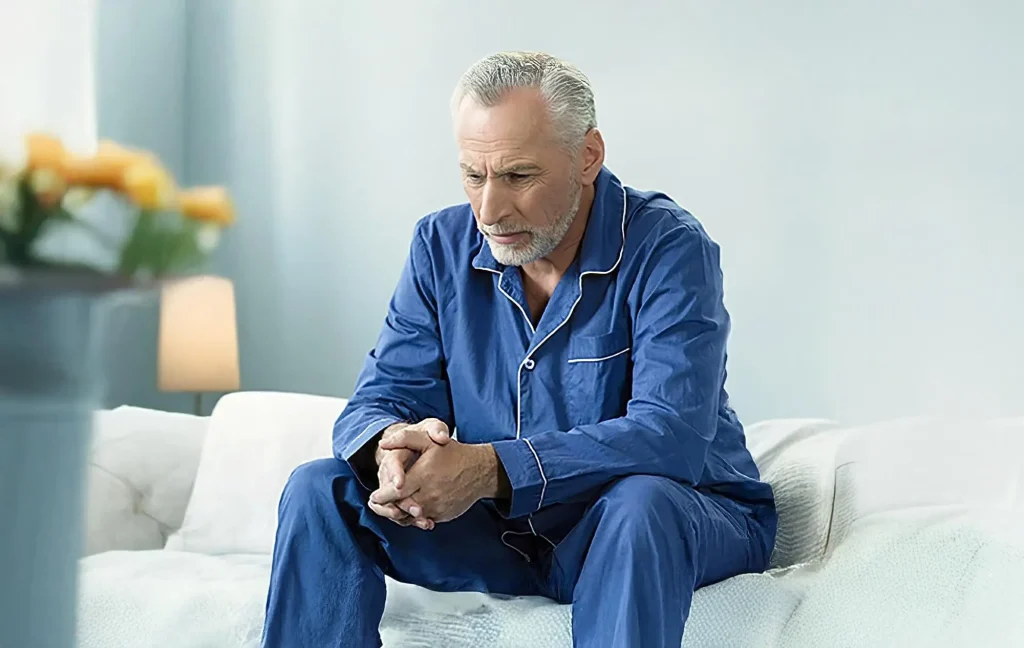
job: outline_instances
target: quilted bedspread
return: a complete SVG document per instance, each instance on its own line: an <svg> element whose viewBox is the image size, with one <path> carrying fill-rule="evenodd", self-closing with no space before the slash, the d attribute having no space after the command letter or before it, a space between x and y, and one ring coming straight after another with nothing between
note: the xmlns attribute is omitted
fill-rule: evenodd
<svg viewBox="0 0 1024 648"><path fill-rule="evenodd" d="M682 645L689 647L892 646L1007 646L1024 639L1024 615L1020 615L1020 601L1024 600L1024 532L1005 521L939 510L861 520L827 561L737 578L698 591ZM81 648L149 647L218 648L258 646L269 571L268 556L213 556L159 550L139 552L110 552L89 557L83 563L83 592L80 619ZM570 608L539 599L501 599L479 594L438 594L389 581L389 601L381 631L386 647L568 648Z"/></svg>

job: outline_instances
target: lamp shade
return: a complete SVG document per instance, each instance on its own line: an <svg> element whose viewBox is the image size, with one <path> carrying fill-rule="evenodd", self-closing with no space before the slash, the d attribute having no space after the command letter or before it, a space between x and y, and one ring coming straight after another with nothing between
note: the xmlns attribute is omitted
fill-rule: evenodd
<svg viewBox="0 0 1024 648"><path fill-rule="evenodd" d="M161 391L180 392L222 392L238 390L240 384L235 301L232 281L224 278L211 276L199 276L168 283L162 287L158 350L158 384Z"/></svg>

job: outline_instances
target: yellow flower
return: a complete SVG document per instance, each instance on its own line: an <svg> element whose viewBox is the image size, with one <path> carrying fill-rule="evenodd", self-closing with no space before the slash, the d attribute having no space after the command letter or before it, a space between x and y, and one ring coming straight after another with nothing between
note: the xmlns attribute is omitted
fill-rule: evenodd
<svg viewBox="0 0 1024 648"><path fill-rule="evenodd" d="M80 157L68 156L64 159L62 170L69 184L111 188L120 191L124 191L124 177L129 168L143 162L157 165L155 159L149 154L127 149L109 141L101 141L95 155L90 157Z"/></svg>
<svg viewBox="0 0 1024 648"><path fill-rule="evenodd" d="M169 174L153 161L137 161L128 167L124 172L121 182L122 191L140 208L146 210L158 210L167 208L174 196L174 184Z"/></svg>
<svg viewBox="0 0 1024 648"><path fill-rule="evenodd" d="M27 158L27 165L29 169L42 169L61 170L66 153L63 144L59 139L45 134L31 134L26 137L25 142Z"/></svg>
<svg viewBox="0 0 1024 648"><path fill-rule="evenodd" d="M177 203L179 208L185 216L194 220L225 226L232 224L234 220L234 209L225 187L211 186L209 187L197 187L180 192L177 197Z"/></svg>

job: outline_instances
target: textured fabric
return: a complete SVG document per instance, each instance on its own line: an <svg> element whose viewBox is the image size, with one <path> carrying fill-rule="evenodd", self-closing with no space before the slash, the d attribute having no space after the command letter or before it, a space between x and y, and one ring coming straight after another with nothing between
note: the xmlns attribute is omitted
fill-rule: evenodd
<svg viewBox="0 0 1024 648"><path fill-rule="evenodd" d="M761 472L762 478L772 486L776 502L779 521L775 547L770 566L774 568L791 566L820 559L824 556L830 532L833 504L835 498L836 454L849 431L833 421L792 419L761 422L748 427L746 431L747 444Z"/></svg>
<svg viewBox="0 0 1024 648"><path fill-rule="evenodd" d="M836 516L807 527L821 530L826 544L807 543L820 557L808 563L762 575L743 575L696 591L684 637L685 648L817 648L821 646L872 648L918 646L994 648L1024 643L1024 616L1019 614L1019 601L1024 599L1024 534L1019 525L1024 513L1024 419L988 422L915 419L852 428L821 421L773 421L748 427L748 445L776 493L780 512L778 538L801 536L799 510L804 506L816 518L835 501ZM82 560L82 591L79 620L81 648L252 648L258 645L269 581L270 555L218 557L174 551L108 552ZM386 647L519 648L565 648L570 645L570 608L537 597L507 599L472 593L440 594L388 580L388 595L381 632ZM242 433L232 435L226 455L245 458L237 463L217 462L230 474L269 470L276 457L253 451ZM294 445L322 443L324 427L283 424L276 431ZM254 515L278 503L260 487L231 515ZM298 423L308 395L273 400L290 414L279 418ZM279 479L283 485L292 464Z"/></svg>
<svg viewBox="0 0 1024 648"><path fill-rule="evenodd" d="M103 410L93 413L93 435L87 482L87 519L86 554L122 549L134 550L163 548L169 534L180 528L192 491L208 421L203 417L124 406L111 410Z"/></svg>
<svg viewBox="0 0 1024 648"><path fill-rule="evenodd" d="M1024 616L1019 614L1019 602L1024 599L1024 531L1001 516L890 513L859 522L827 561L788 570L738 577L696 591L683 642L684 648L819 648L826 645L848 648L999 648L1021 644L1024 637ZM254 648L258 647L270 567L270 556L211 556L173 551L110 552L83 560L78 648ZM387 648L569 648L571 608L537 597L509 599L473 593L441 594L388 580L388 600L380 632Z"/></svg>
<svg viewBox="0 0 1024 648"><path fill-rule="evenodd" d="M762 513L767 526L749 524L750 510L721 497L710 497L666 478L642 475L621 478L604 489L567 535L533 535L527 530L517 531L490 506L476 504L464 515L429 532L398 526L373 514L365 504L370 492L361 485L346 463L330 458L304 464L293 473L282 496L268 603L264 646L271 648L298 646L379 646L378 630L385 605L385 576L438 591L475 591L514 596L541 596L572 605L575 645L635 647L672 645L680 643L694 588L718 582L737 574L763 570L770 554L775 517L770 505Z"/></svg>
<svg viewBox="0 0 1024 648"><path fill-rule="evenodd" d="M719 249L696 219L663 194L625 189L606 168L598 176L593 204L578 257L562 277L536 326L531 320L519 268L499 265L477 227L469 204L445 209L420 220L376 347L367 358L353 394L334 431L334 455L345 461L392 422L439 418L455 429L463 442L493 444L513 487L508 517L529 516L551 505L585 499L615 478L635 474L662 476L752 502L771 502L771 494L744 445L743 431L724 390L729 317L724 306Z"/></svg>

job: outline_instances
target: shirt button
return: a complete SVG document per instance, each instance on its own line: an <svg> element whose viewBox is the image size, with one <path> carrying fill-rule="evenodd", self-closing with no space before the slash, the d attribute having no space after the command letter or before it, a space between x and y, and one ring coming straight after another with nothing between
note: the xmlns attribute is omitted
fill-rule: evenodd
<svg viewBox="0 0 1024 648"><path fill-rule="evenodd" d="M525 361L524 365L524 369L525 368L528 370L533 370L536 364L534 360L530 358L529 358Z"/></svg>

